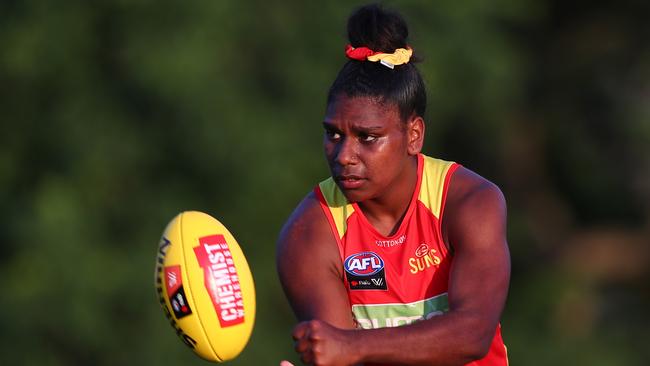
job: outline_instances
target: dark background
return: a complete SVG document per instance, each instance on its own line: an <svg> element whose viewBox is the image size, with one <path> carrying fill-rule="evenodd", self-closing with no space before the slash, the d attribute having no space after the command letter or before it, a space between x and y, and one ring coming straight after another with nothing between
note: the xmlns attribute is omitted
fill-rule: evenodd
<svg viewBox="0 0 650 366"><path fill-rule="evenodd" d="M321 146L325 93L344 59L345 20L357 2L108 0L82 1L3 0L0 4L0 340L1 365L204 365L174 335L158 305L153 284L154 259L159 237L168 221L181 210L201 210L216 216L235 234L248 257L256 281L258 310L256 326L249 345L232 365L277 365L282 358L294 359L290 331L295 321L279 286L274 265L275 239L284 220L304 194L328 174ZM555 0L435 1L388 1L410 21L413 48L426 60L419 65L428 85L429 102L425 153L460 162L500 185L509 203L509 240L513 265L510 296L501 322L512 365L649 365L650 265L650 8L647 1L571 1Z"/></svg>

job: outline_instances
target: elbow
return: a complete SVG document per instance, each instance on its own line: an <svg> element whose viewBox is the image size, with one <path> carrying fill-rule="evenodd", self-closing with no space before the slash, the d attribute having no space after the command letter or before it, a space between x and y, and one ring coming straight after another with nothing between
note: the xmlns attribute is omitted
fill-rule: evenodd
<svg viewBox="0 0 650 366"><path fill-rule="evenodd" d="M482 359L489 353L497 330L497 326L486 320L484 314L465 313L458 317L456 322L455 335L456 340L455 345L455 358L454 364L463 365Z"/></svg>
<svg viewBox="0 0 650 366"><path fill-rule="evenodd" d="M476 330L470 331L466 341L460 351L461 357L463 359L462 364L465 364L482 359L488 354L493 340L494 333L492 332L478 331Z"/></svg>
<svg viewBox="0 0 650 366"><path fill-rule="evenodd" d="M467 363L479 360L485 357L488 353L490 349L491 341L480 341L476 342L468 347L465 351L465 358L467 359Z"/></svg>

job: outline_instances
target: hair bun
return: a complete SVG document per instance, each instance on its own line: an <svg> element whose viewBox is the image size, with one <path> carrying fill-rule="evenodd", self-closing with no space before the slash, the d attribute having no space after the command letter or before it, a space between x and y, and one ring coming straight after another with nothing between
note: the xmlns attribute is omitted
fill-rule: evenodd
<svg viewBox="0 0 650 366"><path fill-rule="evenodd" d="M359 47L364 46L378 52L392 53L398 48L407 48L408 27L404 19L396 12L390 11L383 8L377 4L371 4L362 7L355 11L350 17L348 21L348 35L350 43L353 47Z"/></svg>
<svg viewBox="0 0 650 366"><path fill-rule="evenodd" d="M346 47L346 55L349 59L340 70L329 91L327 100L329 105L339 98L367 97L379 102L394 104L398 109L401 120L405 121L414 116L424 116L426 105L426 92L423 80L414 62L418 61L408 49L407 63L402 62L405 50L410 48L407 42L408 28L403 18L396 12L386 10L375 4L360 7L352 13L348 21L348 34L351 48ZM373 52L382 53L381 58L370 60L367 56L348 54L358 49L362 53ZM385 61L383 62L366 62L366 61ZM391 61L400 61L392 65ZM388 57L398 57L395 60Z"/></svg>

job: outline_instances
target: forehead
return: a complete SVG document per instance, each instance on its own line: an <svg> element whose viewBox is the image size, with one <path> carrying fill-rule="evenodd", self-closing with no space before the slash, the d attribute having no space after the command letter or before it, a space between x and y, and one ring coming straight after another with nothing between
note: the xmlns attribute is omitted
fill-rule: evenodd
<svg viewBox="0 0 650 366"><path fill-rule="evenodd" d="M331 101L327 107L324 122L327 124L334 124L336 125L347 124L363 126L367 125L380 126L385 126L396 125L401 122L397 106L393 103L385 103L380 101L376 98L366 97L353 97L339 96Z"/></svg>

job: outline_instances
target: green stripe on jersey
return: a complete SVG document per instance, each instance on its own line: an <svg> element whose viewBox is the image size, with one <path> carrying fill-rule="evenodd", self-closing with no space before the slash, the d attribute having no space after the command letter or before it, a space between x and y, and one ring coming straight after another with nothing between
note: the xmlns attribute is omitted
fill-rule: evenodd
<svg viewBox="0 0 650 366"><path fill-rule="evenodd" d="M434 316L439 315L449 310L447 292L427 299L405 304L396 303L390 304L376 304L352 305L352 311L355 318L361 328L366 329L401 326L412 323L419 320L428 319Z"/></svg>

